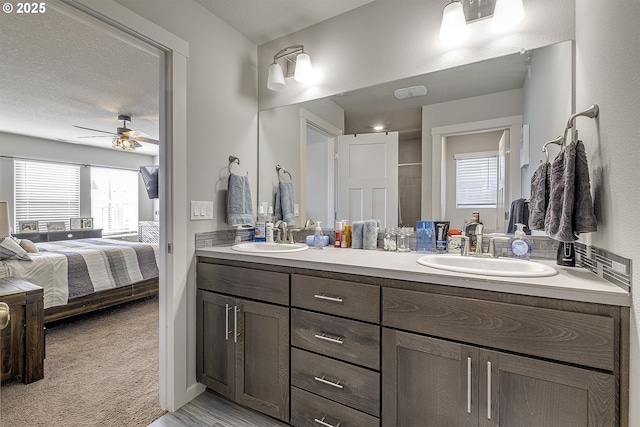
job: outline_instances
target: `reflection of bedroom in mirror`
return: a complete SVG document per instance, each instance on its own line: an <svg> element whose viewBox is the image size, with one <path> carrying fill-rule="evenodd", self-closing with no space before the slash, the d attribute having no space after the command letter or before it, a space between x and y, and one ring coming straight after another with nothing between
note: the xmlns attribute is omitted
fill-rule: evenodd
<svg viewBox="0 0 640 427"><path fill-rule="evenodd" d="M27 282L43 290L40 311L31 313L47 325L46 358L55 368L57 359L69 357L54 347L59 324L89 322L97 309L106 319L97 329L112 334L117 347L118 324L106 320L111 316L125 316L121 310L141 310L144 304L152 319L145 333L152 336L143 365L148 365L149 375L157 374L158 344L159 240L159 206L158 176L160 169L160 96L162 51L63 2L47 2L47 13L2 21L12 43L0 43L0 55L14 79L10 87L0 86L3 97L12 103L0 102L0 139L0 200L6 201L11 236L5 238L17 244L2 252L0 281L4 284ZM33 374L34 364L28 363L22 368L2 372L3 416L20 408L3 404L5 397L20 391L19 378L49 382L61 374L53 369ZM115 377L129 369L127 361L115 372L101 372L102 377ZM26 351L38 354L45 344L44 340ZM56 84L42 84L38 79L45 75ZM98 352L108 355L111 348L104 348ZM135 387L125 381L119 386ZM45 386L57 391L55 383ZM10 355L3 354L2 365ZM73 28L73 38L69 37L69 28ZM149 408L159 407L155 400Z"/></svg>

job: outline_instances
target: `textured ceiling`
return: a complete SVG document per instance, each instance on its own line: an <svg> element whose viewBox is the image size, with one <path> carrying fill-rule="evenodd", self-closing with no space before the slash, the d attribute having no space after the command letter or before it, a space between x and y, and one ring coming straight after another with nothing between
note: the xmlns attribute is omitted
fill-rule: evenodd
<svg viewBox="0 0 640 427"><path fill-rule="evenodd" d="M0 131L74 143L80 143L111 148L111 137L89 138L76 138L80 136L98 136L102 134L74 128L75 125L112 132L123 124L116 119L119 114L132 115L131 129L140 129L154 139L159 138L159 100L160 62L158 53L148 46L56 1L47 1L47 14L3 15L0 28ZM158 154L158 146L144 143L136 152L154 155Z"/></svg>
<svg viewBox="0 0 640 427"><path fill-rule="evenodd" d="M373 1L374 0L195 0L257 45L263 44L348 11Z"/></svg>

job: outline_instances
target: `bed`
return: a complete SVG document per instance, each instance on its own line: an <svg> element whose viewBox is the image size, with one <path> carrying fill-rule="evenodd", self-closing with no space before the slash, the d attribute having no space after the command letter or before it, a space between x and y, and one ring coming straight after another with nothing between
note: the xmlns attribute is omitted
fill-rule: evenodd
<svg viewBox="0 0 640 427"><path fill-rule="evenodd" d="M83 239L36 243L38 253L29 253L31 260L10 259L0 261L0 278L9 277L19 278L44 287L44 307L45 323L98 309L156 294L158 293L158 244L130 242L100 238Z"/></svg>

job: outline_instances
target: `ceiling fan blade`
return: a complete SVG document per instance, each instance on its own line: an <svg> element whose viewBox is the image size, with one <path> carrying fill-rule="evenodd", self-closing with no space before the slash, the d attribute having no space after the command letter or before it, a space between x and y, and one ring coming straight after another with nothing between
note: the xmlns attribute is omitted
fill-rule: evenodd
<svg viewBox="0 0 640 427"><path fill-rule="evenodd" d="M97 132L106 133L111 135L118 136L116 133L99 130L90 128L83 127L75 125L73 125L74 127L86 130Z"/></svg>
<svg viewBox="0 0 640 427"><path fill-rule="evenodd" d="M118 135L111 136L101 135L97 135L95 136L76 136L75 138L79 139L82 138L115 138L113 137Z"/></svg>
<svg viewBox="0 0 640 427"><path fill-rule="evenodd" d="M159 141L154 139L144 137L140 137L136 136L135 139L137 141L149 143L158 145L159 143Z"/></svg>
<svg viewBox="0 0 640 427"><path fill-rule="evenodd" d="M139 137L137 136L144 137L150 137L150 134L140 129L137 129L132 132L132 133L134 137Z"/></svg>

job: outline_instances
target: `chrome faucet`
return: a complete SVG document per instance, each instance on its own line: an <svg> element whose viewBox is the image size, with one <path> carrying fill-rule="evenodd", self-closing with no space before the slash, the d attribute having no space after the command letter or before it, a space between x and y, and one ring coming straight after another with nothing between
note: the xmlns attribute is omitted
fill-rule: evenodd
<svg viewBox="0 0 640 427"><path fill-rule="evenodd" d="M307 219L305 223L304 228L305 230L309 229L310 224L311 225L313 225L316 223L311 219Z"/></svg>
<svg viewBox="0 0 640 427"><path fill-rule="evenodd" d="M276 243L283 243L287 241L287 223L281 220L279 220L275 223L274 228L274 230L276 230L278 234L276 241Z"/></svg>

